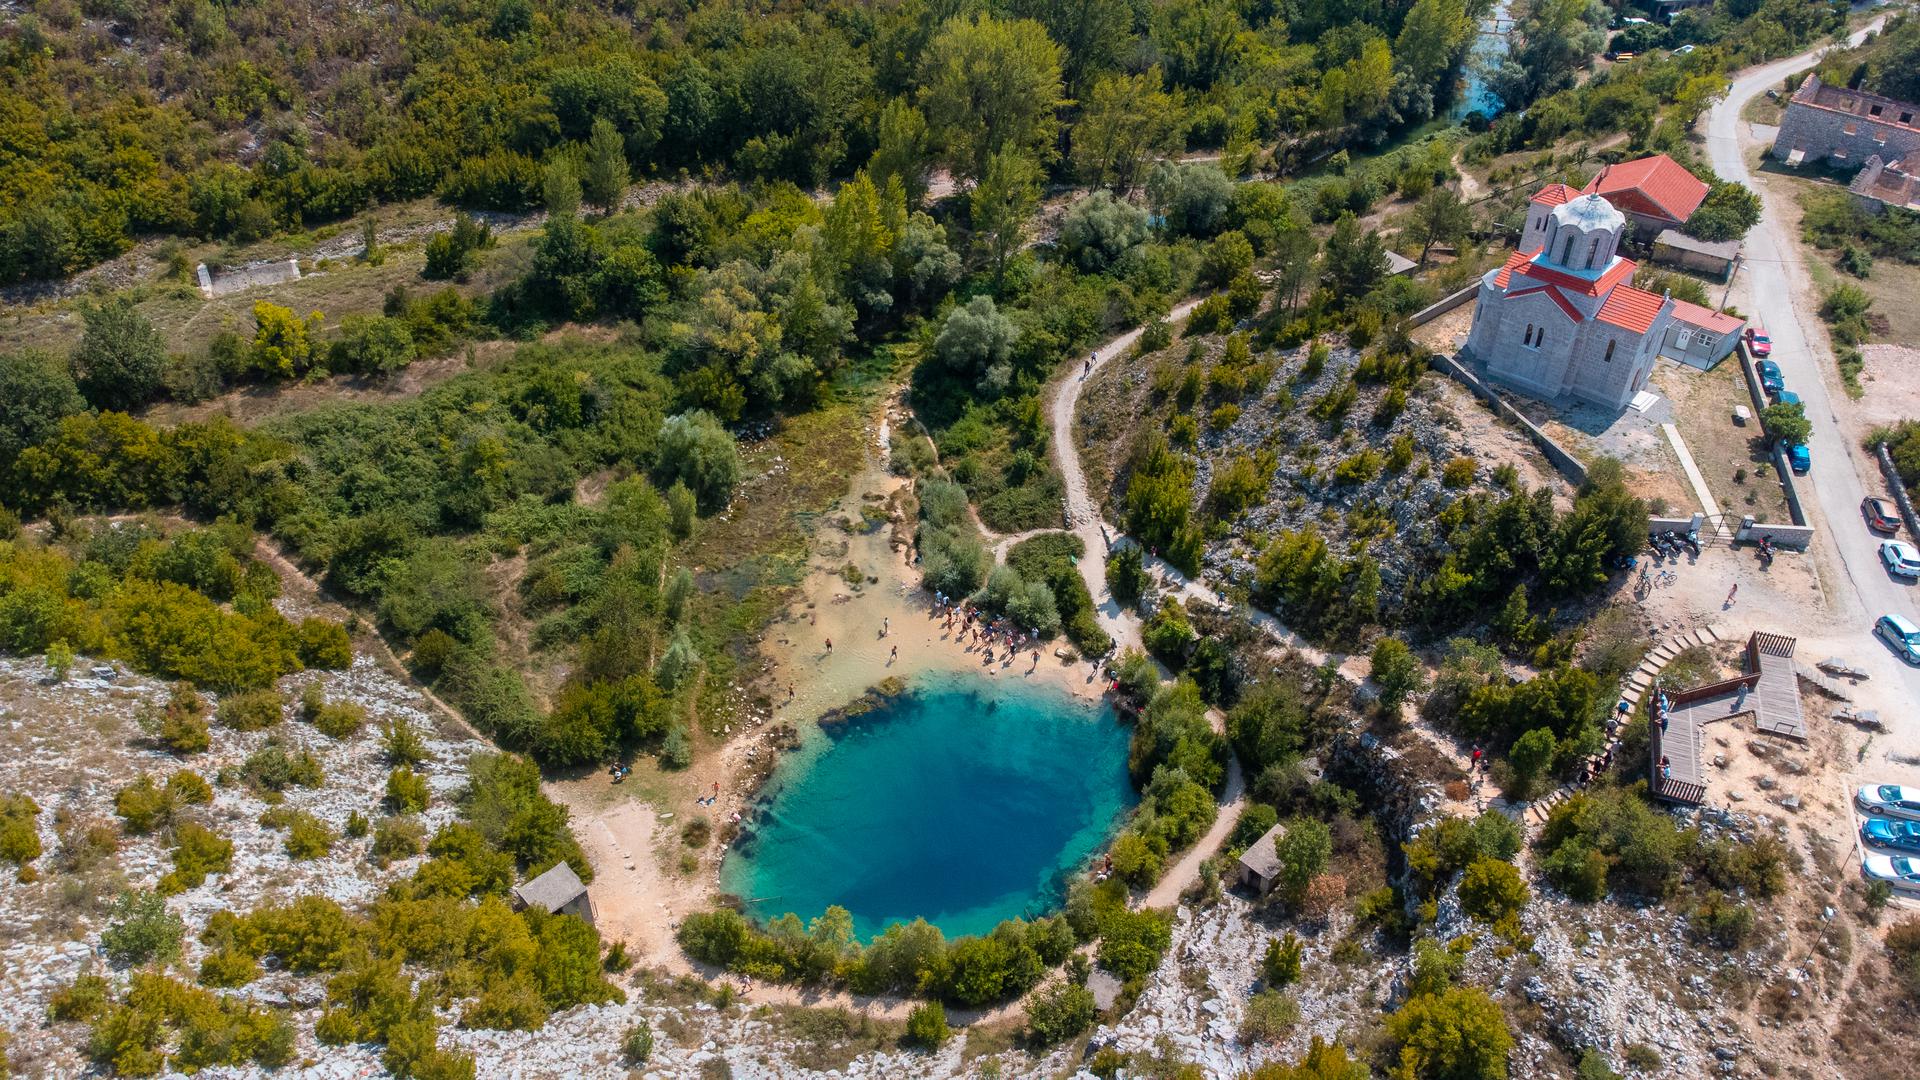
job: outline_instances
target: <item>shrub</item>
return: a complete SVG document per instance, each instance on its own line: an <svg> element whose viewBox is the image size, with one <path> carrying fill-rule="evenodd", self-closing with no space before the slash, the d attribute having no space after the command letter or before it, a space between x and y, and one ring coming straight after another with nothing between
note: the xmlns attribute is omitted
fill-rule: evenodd
<svg viewBox="0 0 1920 1080"><path fill-rule="evenodd" d="M1460 887L1461 908L1469 915L1489 923L1494 923L1521 910L1529 900L1530 893L1519 871L1510 863L1491 858L1481 857L1468 866Z"/></svg>
<svg viewBox="0 0 1920 1080"><path fill-rule="evenodd" d="M175 800L168 788L157 785L149 775L144 774L115 794L115 813L123 819L127 831L134 835L144 835L170 823L175 809Z"/></svg>
<svg viewBox="0 0 1920 1080"><path fill-rule="evenodd" d="M345 627L336 621L310 616L295 626L294 652L308 669L343 670L352 665L351 639Z"/></svg>
<svg viewBox="0 0 1920 1080"><path fill-rule="evenodd" d="M233 852L233 843L199 824L187 821L175 829L172 856L175 869L162 877L157 890L165 896L202 885L209 873L226 873L230 869Z"/></svg>
<svg viewBox="0 0 1920 1080"><path fill-rule="evenodd" d="M201 984L208 987L229 988L244 986L259 978L262 970L255 958L244 953L230 949L222 949L209 953L202 961L198 977Z"/></svg>
<svg viewBox="0 0 1920 1080"><path fill-rule="evenodd" d="M337 837L332 829L319 819L303 811L297 811L289 816L284 847L288 855L297 860L319 858L329 853Z"/></svg>
<svg viewBox="0 0 1920 1080"><path fill-rule="evenodd" d="M121 894L111 910L111 923L101 936L101 946L106 955L116 963L137 966L155 960L167 964L180 956L185 923L167 908L165 898L155 891L128 891Z"/></svg>
<svg viewBox="0 0 1920 1080"><path fill-rule="evenodd" d="M424 739L413 725L404 718L395 718L387 723L383 729L382 746L386 760L390 765L410 768L430 760Z"/></svg>
<svg viewBox="0 0 1920 1080"><path fill-rule="evenodd" d="M307 695L303 696L302 705L303 718L323 734L337 740L345 740L356 734L366 722L367 716L364 708L356 703L349 702L329 703L320 698L317 687L309 687Z"/></svg>
<svg viewBox="0 0 1920 1080"><path fill-rule="evenodd" d="M1387 1035L1395 1045L1396 1072L1404 1076L1453 1080L1503 1080L1507 1075L1507 1057L1515 1043L1499 1006L1478 988L1451 988L1439 992L1415 995L1387 1020Z"/></svg>
<svg viewBox="0 0 1920 1080"><path fill-rule="evenodd" d="M1458 456L1448 461L1442 471L1442 485L1451 489L1462 489L1468 487L1473 481L1476 469L1476 464L1473 458L1466 456Z"/></svg>
<svg viewBox="0 0 1920 1080"><path fill-rule="evenodd" d="M55 991L50 997L48 1008L50 1018L55 1022L90 1021L104 1012L111 1003L111 985L105 977L87 972L78 976L73 984Z"/></svg>
<svg viewBox="0 0 1920 1080"><path fill-rule="evenodd" d="M386 782L385 800L387 805L394 813L417 813L425 810L429 800L429 788L425 777L403 766L391 771Z"/></svg>
<svg viewBox="0 0 1920 1080"><path fill-rule="evenodd" d="M908 1043L930 1051L937 1049L949 1038L950 1032L944 1008L939 1002L923 1002L915 1006L908 1015L905 1038Z"/></svg>
<svg viewBox="0 0 1920 1080"><path fill-rule="evenodd" d="M654 1036L647 1024L643 1021L630 1028L622 1040L622 1055L628 1065L638 1067L646 1064L652 1053L654 1042Z"/></svg>
<svg viewBox="0 0 1920 1080"><path fill-rule="evenodd" d="M261 792L277 795L292 786L315 788L324 784L324 774L318 759L304 749L290 755L276 737L272 739L245 759L240 768L240 774L244 781Z"/></svg>
<svg viewBox="0 0 1920 1080"><path fill-rule="evenodd" d="M343 831L348 838L359 839L366 837L370 828L370 823L365 814L358 810L351 811Z"/></svg>
<svg viewBox="0 0 1920 1080"><path fill-rule="evenodd" d="M280 723L282 718L283 700L280 694L273 690L258 690L225 696L220 701L216 710L216 719L223 725L234 730L243 732L260 730Z"/></svg>
<svg viewBox="0 0 1920 1080"><path fill-rule="evenodd" d="M184 769L175 772L169 779L167 785L167 793L177 805L206 805L211 803L213 796L212 788L205 779L196 773Z"/></svg>
<svg viewBox="0 0 1920 1080"><path fill-rule="evenodd" d="M1751 934L1753 927L1753 913L1749 907L1717 891L1708 893L1689 915L1689 926L1693 934L1703 940L1724 948L1734 948L1743 944Z"/></svg>
<svg viewBox="0 0 1920 1080"><path fill-rule="evenodd" d="M1091 1027L1096 1015L1094 998L1091 991L1071 983L1062 983L1035 995L1026 1007L1026 1036L1035 1047L1051 1047L1074 1037Z"/></svg>
<svg viewBox="0 0 1920 1080"><path fill-rule="evenodd" d="M1268 1043L1281 1041L1290 1033L1299 1020L1300 1008L1292 996L1278 989L1269 988L1258 992L1248 1001L1240 1030L1241 1041L1252 1043Z"/></svg>
<svg viewBox="0 0 1920 1080"><path fill-rule="evenodd" d="M407 817L386 817L375 827L369 855L377 865L383 868L392 861L417 856L423 849L425 830L419 822Z"/></svg>
<svg viewBox="0 0 1920 1080"><path fill-rule="evenodd" d="M27 795L16 793L0 794L0 858L23 868L41 855L42 847L37 824L40 807Z"/></svg>
<svg viewBox="0 0 1920 1080"><path fill-rule="evenodd" d="M1303 944L1296 934L1290 930L1284 937L1271 940L1262 959L1261 970L1263 979L1270 988L1280 989L1291 985L1301 979Z"/></svg>

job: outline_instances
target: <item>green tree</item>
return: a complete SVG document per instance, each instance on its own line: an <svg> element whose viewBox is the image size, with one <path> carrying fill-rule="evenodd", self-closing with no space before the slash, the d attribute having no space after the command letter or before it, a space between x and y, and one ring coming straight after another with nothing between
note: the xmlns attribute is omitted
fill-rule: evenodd
<svg viewBox="0 0 1920 1080"><path fill-rule="evenodd" d="M1095 1002L1091 991L1069 982L1057 985L1030 998L1026 1011L1026 1033L1029 1040L1038 1047L1049 1047L1076 1036L1091 1026L1096 1016Z"/></svg>
<svg viewBox="0 0 1920 1080"><path fill-rule="evenodd" d="M1387 1020L1387 1034L1396 1047L1393 1066L1388 1073L1396 1080L1504 1080L1508 1076L1507 1057L1515 1043L1499 1006L1479 988L1451 988L1440 992L1415 995Z"/></svg>
<svg viewBox="0 0 1920 1080"><path fill-rule="evenodd" d="M1007 9L1011 15L1036 20L1045 27L1050 38L1061 46L1066 89L1071 95L1079 96L1100 71L1119 65L1133 47L1132 32L1135 9L1123 0L1010 0Z"/></svg>
<svg viewBox="0 0 1920 1080"><path fill-rule="evenodd" d="M1508 754L1509 762L1512 766L1518 797L1529 798L1552 762L1557 743L1553 731L1541 728L1527 731L1515 741Z"/></svg>
<svg viewBox="0 0 1920 1080"><path fill-rule="evenodd" d="M1205 92L1227 76L1248 50L1251 37L1234 4L1219 0L1176 0L1155 7L1150 37L1165 63L1169 79L1176 84Z"/></svg>
<svg viewBox="0 0 1920 1080"><path fill-rule="evenodd" d="M701 507L709 512L724 508L739 477L741 467L736 442L715 417L703 410L697 409L667 418L660 427L656 470L664 483L682 482L693 492Z"/></svg>
<svg viewBox="0 0 1920 1080"><path fill-rule="evenodd" d="M1710 187L1708 194L1683 227L1688 234L1707 241L1736 241L1742 239L1759 222L1762 208L1759 196L1739 182L1717 182Z"/></svg>
<svg viewBox="0 0 1920 1080"><path fill-rule="evenodd" d="M315 338L323 317L317 311L302 319L288 308L261 300L252 307L256 328L249 354L249 364L255 370L273 376L288 378L304 375L313 367L316 353Z"/></svg>
<svg viewBox="0 0 1920 1080"><path fill-rule="evenodd" d="M1109 73L1095 80L1085 100L1081 117L1071 130L1071 162L1082 181L1090 185L1107 187L1125 197L1141 183L1147 166L1156 159L1172 157L1183 148L1185 123L1177 100L1162 90L1163 79L1157 66L1142 74Z"/></svg>
<svg viewBox="0 0 1920 1080"><path fill-rule="evenodd" d="M891 180L899 180L908 205L917 206L925 196L928 185L928 173L933 155L926 117L905 98L894 98L883 107L877 122L876 147L865 171L876 185L884 186Z"/></svg>
<svg viewBox="0 0 1920 1080"><path fill-rule="evenodd" d="M631 178L624 140L612 123L603 116L593 121L583 168L580 175L580 184L585 201L608 213L618 209L624 197Z"/></svg>
<svg viewBox="0 0 1920 1080"><path fill-rule="evenodd" d="M1296 817L1288 822L1284 833L1276 842L1276 852L1281 862L1281 885L1290 901L1296 902L1305 895L1308 885L1325 870L1332 853L1331 831L1326 824L1312 818Z"/></svg>
<svg viewBox="0 0 1920 1080"><path fill-rule="evenodd" d="M1146 240L1149 234L1147 215L1139 208L1105 191L1096 191L1073 205L1061 221L1060 246L1065 255L1083 270L1096 273L1104 270L1128 250Z"/></svg>
<svg viewBox="0 0 1920 1080"><path fill-rule="evenodd" d="M925 50L920 78L920 104L935 142L942 148L955 175L976 181L987 177L991 157L1011 150L1020 158L1040 161L1051 154L1056 126L1055 112L1063 97L1059 49L1041 24L1027 19L1004 20L983 14L949 20Z"/></svg>
<svg viewBox="0 0 1920 1080"><path fill-rule="evenodd" d="M578 168L569 157L555 157L548 165L544 173L542 185L543 204L551 219L569 219L577 216L582 196L582 188Z"/></svg>
<svg viewBox="0 0 1920 1080"><path fill-rule="evenodd" d="M1811 434L1812 426L1805 414L1804 404L1797 402L1778 402L1766 407L1762 412L1760 418L1763 428L1777 444L1792 445L1806 442Z"/></svg>
<svg viewBox="0 0 1920 1080"><path fill-rule="evenodd" d="M82 308L84 332L71 357L71 367L80 391L95 408L127 411L148 401L159 389L166 362L165 340L149 321L135 310L130 298L120 297Z"/></svg>
<svg viewBox="0 0 1920 1080"><path fill-rule="evenodd" d="M1402 25L1393 47L1393 54L1397 65L1414 86L1429 86L1450 70L1471 36L1473 25L1461 0L1415 0Z"/></svg>
<svg viewBox="0 0 1920 1080"><path fill-rule="evenodd" d="M1324 248L1323 281L1336 295L1351 301L1364 297L1385 278L1387 267L1384 245L1378 233L1371 230L1363 231L1356 217L1350 212L1344 212L1337 220Z"/></svg>
<svg viewBox="0 0 1920 1080"><path fill-rule="evenodd" d="M1424 266L1435 243L1454 243L1464 236L1471 224L1471 212L1452 188L1436 187L1428 192L1417 202L1407 227L1410 237L1421 245L1419 263Z"/></svg>
<svg viewBox="0 0 1920 1080"><path fill-rule="evenodd" d="M1382 637L1374 646L1371 656L1371 678L1379 690L1381 706L1392 713L1413 693L1418 691L1425 682L1425 673L1418 658L1404 642L1392 637Z"/></svg>
<svg viewBox="0 0 1920 1080"><path fill-rule="evenodd" d="M8 468L20 451L51 436L64 418L85 411L87 403L78 390L67 366L49 353L30 351L0 354L0 469Z"/></svg>
<svg viewBox="0 0 1920 1080"><path fill-rule="evenodd" d="M1014 149L995 151L989 158L985 170L969 198L970 219L977 246L993 269L996 281L1002 279L1009 258L1022 247L1029 221L1039 200L1041 172L1033 159Z"/></svg>
<svg viewBox="0 0 1920 1080"><path fill-rule="evenodd" d="M982 295L951 311L934 341L933 352L936 359L958 376L985 376L987 385L1003 390L1011 376L1009 361L1018 330L1012 320L1000 312L991 297Z"/></svg>

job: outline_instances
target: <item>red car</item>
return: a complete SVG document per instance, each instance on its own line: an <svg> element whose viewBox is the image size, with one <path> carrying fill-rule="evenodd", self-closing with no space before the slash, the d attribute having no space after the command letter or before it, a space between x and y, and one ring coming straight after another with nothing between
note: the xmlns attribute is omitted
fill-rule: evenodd
<svg viewBox="0 0 1920 1080"><path fill-rule="evenodd" d="M1746 328L1744 336L1750 353L1756 358L1764 358L1769 356L1771 352L1771 340L1764 328L1757 326L1750 326Z"/></svg>
<svg viewBox="0 0 1920 1080"><path fill-rule="evenodd" d="M1862 502L1862 512L1868 526L1875 531L1890 534L1898 532L1900 521L1898 511L1889 499L1869 497Z"/></svg>

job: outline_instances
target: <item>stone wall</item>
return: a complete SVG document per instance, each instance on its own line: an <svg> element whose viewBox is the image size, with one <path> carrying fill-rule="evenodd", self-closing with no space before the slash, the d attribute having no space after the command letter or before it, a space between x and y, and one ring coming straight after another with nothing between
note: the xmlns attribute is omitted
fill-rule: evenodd
<svg viewBox="0 0 1920 1080"><path fill-rule="evenodd" d="M1586 466L1525 416L1501 398L1499 394L1453 358L1435 353L1429 357L1429 362L1440 371L1464 385L1489 405L1498 416L1519 426L1558 470L1576 486L1584 484L1586 479Z"/></svg>
<svg viewBox="0 0 1920 1080"><path fill-rule="evenodd" d="M1824 161L1837 149L1845 157L1832 163L1841 167L1861 167L1869 157L1877 154L1890 161L1920 153L1920 133L1895 124L1883 123L1869 117L1837 112L1792 99L1786 108L1772 151L1774 157L1785 161L1793 150L1800 150L1808 161ZM1854 129L1852 135L1846 132L1850 125Z"/></svg>

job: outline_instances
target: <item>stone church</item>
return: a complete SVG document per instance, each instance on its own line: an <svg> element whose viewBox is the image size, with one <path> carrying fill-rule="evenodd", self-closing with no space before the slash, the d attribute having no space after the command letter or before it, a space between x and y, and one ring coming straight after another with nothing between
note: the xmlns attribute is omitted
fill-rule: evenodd
<svg viewBox="0 0 1920 1080"><path fill-rule="evenodd" d="M1482 277L1467 350L1494 377L1530 395L1546 399L1568 397L1615 410L1624 409L1646 385L1675 312L1675 301L1631 286L1637 263L1617 253L1628 219L1605 198L1556 184L1540 190L1531 200L1521 245L1505 264Z"/></svg>

